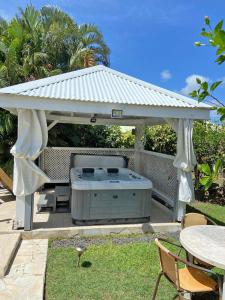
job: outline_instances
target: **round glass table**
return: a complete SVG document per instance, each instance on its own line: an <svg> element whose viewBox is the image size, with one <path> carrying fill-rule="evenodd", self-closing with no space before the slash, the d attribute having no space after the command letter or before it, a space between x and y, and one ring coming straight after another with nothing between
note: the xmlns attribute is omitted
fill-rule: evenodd
<svg viewBox="0 0 225 300"><path fill-rule="evenodd" d="M180 242L182 245L190 254L199 259L214 266L223 269L225 273L225 227L221 226L207 225L199 225L195 226L188 227L182 230L180 234ZM222 299L225 300L225 275L224 273L223 286L223 295Z"/></svg>

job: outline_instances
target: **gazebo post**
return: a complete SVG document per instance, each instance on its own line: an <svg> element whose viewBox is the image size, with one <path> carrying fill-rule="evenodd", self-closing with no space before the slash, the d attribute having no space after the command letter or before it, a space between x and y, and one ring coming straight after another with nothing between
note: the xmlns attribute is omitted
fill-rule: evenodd
<svg viewBox="0 0 225 300"><path fill-rule="evenodd" d="M16 215L15 224L15 228L24 228L24 224L25 210L25 196L16 196Z"/></svg>
<svg viewBox="0 0 225 300"><path fill-rule="evenodd" d="M192 137L193 125L193 121L190 119L174 119L169 122L170 124L176 132L177 138L177 152L174 161L173 165L178 169L178 186L176 210L176 220L180 221L186 212L186 208L187 204L194 200L194 190L192 176L192 172L197 162L194 152L193 145Z"/></svg>
<svg viewBox="0 0 225 300"><path fill-rule="evenodd" d="M135 150L143 150L144 148L144 144L142 140L143 135L144 137L144 132L145 126L143 125L136 125L135 130Z"/></svg>
<svg viewBox="0 0 225 300"><path fill-rule="evenodd" d="M30 195L25 196L25 207L24 224L24 229L25 231L29 231L32 230L33 226L33 203L34 195L32 194Z"/></svg>
<svg viewBox="0 0 225 300"><path fill-rule="evenodd" d="M16 196L16 228L24 228L24 230L32 230L33 216L33 195L36 190L45 183L50 181L47 175L41 170L38 167L35 163L35 161L46 146L47 145L48 133L45 111L26 109L17 109L18 121L18 127L17 140L14 146L12 147L11 152L14 157L14 164L13 191ZM30 124L29 128L27 124Z"/></svg>
<svg viewBox="0 0 225 300"><path fill-rule="evenodd" d="M144 144L142 140L143 135L144 137L144 132L145 126L143 125L136 125L135 130L135 148L134 146L135 154L135 170L136 172L140 172L140 156L138 155L140 150L144 150Z"/></svg>
<svg viewBox="0 0 225 300"><path fill-rule="evenodd" d="M33 193L32 195L22 196L16 196L16 222L15 227L19 229L20 228L24 228L24 230L32 230L33 218Z"/></svg>

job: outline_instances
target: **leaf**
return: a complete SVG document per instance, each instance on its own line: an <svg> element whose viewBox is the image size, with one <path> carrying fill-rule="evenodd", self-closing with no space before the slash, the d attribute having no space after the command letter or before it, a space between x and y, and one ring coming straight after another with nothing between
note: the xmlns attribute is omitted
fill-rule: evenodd
<svg viewBox="0 0 225 300"><path fill-rule="evenodd" d="M219 55L223 53L224 51L225 53L225 48L221 48L221 47L217 49L216 54L217 55Z"/></svg>
<svg viewBox="0 0 225 300"><path fill-rule="evenodd" d="M218 114L222 115L221 116L220 120L222 121L225 120L225 107L221 107L217 109Z"/></svg>
<svg viewBox="0 0 225 300"><path fill-rule="evenodd" d="M210 91L214 91L223 81L218 81L216 82L215 82L211 85L210 90Z"/></svg>
<svg viewBox="0 0 225 300"><path fill-rule="evenodd" d="M212 184L212 180L210 176L205 176L201 178L200 179L199 181L201 185L203 185L205 190L208 190Z"/></svg>
<svg viewBox="0 0 225 300"><path fill-rule="evenodd" d="M190 93L189 94L191 97L196 98L198 95L196 90L195 90Z"/></svg>
<svg viewBox="0 0 225 300"><path fill-rule="evenodd" d="M198 170L202 173L209 176L211 175L211 170L209 165L207 164L198 164Z"/></svg>
<svg viewBox="0 0 225 300"><path fill-rule="evenodd" d="M223 20L219 21L221 22L218 22L216 26L215 25L214 33L216 33L222 29L223 24Z"/></svg>
<svg viewBox="0 0 225 300"><path fill-rule="evenodd" d="M0 42L0 52L4 53L6 55L8 50L6 45L1 41Z"/></svg>
<svg viewBox="0 0 225 300"><path fill-rule="evenodd" d="M210 20L208 16L205 16L204 20L206 25L210 25Z"/></svg>
<svg viewBox="0 0 225 300"><path fill-rule="evenodd" d="M203 91L200 95L199 93L198 99L199 101L203 101L207 96L209 96L208 92L207 91Z"/></svg>
<svg viewBox="0 0 225 300"><path fill-rule="evenodd" d="M209 90L208 89L208 84L205 80L205 82L201 83L201 88L205 91Z"/></svg>
<svg viewBox="0 0 225 300"><path fill-rule="evenodd" d="M222 64L225 60L225 54L223 54L219 56L216 60L216 61L218 64Z"/></svg>
<svg viewBox="0 0 225 300"><path fill-rule="evenodd" d="M214 172L213 176L218 176L218 173L222 163L221 159L217 159L213 167L213 174Z"/></svg>
<svg viewBox="0 0 225 300"><path fill-rule="evenodd" d="M212 33L204 31L203 30L200 34L201 36L209 38L212 38Z"/></svg>
<svg viewBox="0 0 225 300"><path fill-rule="evenodd" d="M202 46L203 44L202 43L198 41L199 42L195 42L194 45L198 47Z"/></svg>
<svg viewBox="0 0 225 300"><path fill-rule="evenodd" d="M201 84L201 82L200 78L196 78L196 82L199 84Z"/></svg>

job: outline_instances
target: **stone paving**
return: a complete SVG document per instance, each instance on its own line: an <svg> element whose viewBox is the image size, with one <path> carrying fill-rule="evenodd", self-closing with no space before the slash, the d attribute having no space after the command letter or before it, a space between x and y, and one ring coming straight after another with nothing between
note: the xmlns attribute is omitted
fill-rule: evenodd
<svg viewBox="0 0 225 300"><path fill-rule="evenodd" d="M47 259L48 243L48 239L34 239L32 240L23 240L19 248L8 274L4 278L0 279L0 300L43 300L44 292L44 287L46 264Z"/></svg>

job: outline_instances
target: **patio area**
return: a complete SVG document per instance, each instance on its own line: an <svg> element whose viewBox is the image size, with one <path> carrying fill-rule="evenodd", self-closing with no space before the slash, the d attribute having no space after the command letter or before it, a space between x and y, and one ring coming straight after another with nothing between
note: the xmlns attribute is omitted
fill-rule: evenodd
<svg viewBox="0 0 225 300"><path fill-rule="evenodd" d="M33 229L33 231L39 231L43 229L50 229L52 230L57 229L57 232L59 229L74 228L86 228L88 227L91 231L91 227L95 229L95 226L75 226L72 222L71 214L68 212L58 212L54 213L50 211L46 211L38 213L37 209L38 193L36 193L34 199ZM11 195L7 190L1 188L0 193L0 232L12 231L13 224L16 214L16 204L15 197ZM151 222L145 224L152 224L150 225L158 224L162 224L164 228L167 223L172 224L173 213L167 208L158 202L153 200L152 205L152 215ZM134 228L136 224L127 224L123 227L130 228L128 227ZM99 228L104 228L104 225L100 225ZM114 224L115 228L119 225L115 225Z"/></svg>

